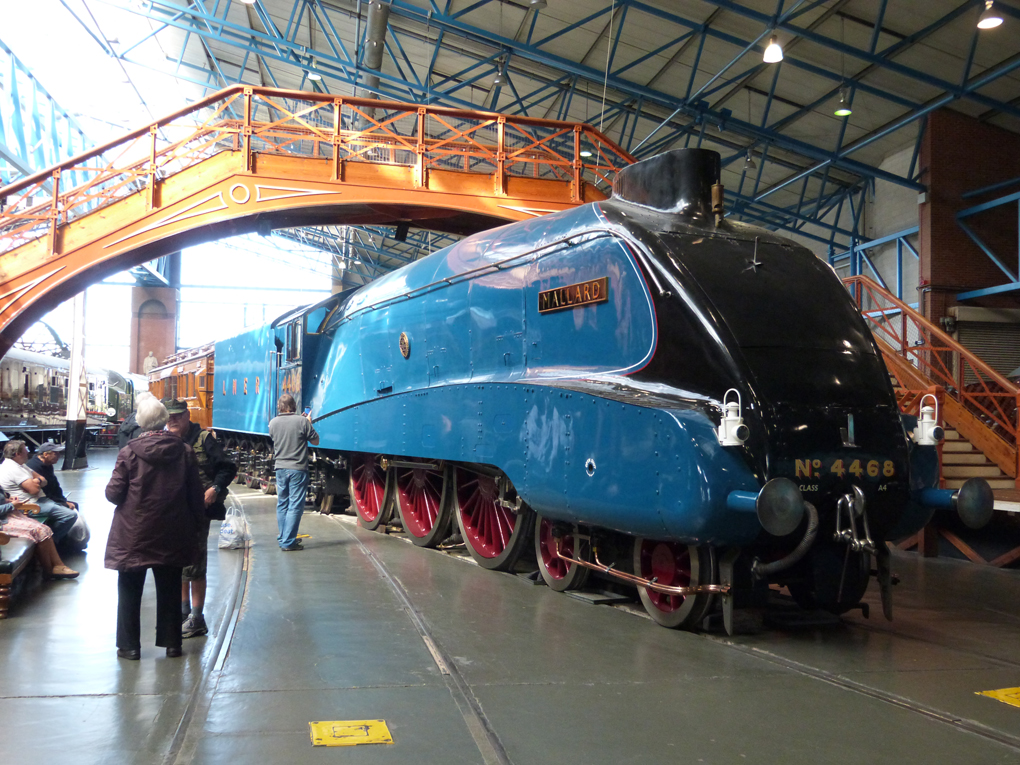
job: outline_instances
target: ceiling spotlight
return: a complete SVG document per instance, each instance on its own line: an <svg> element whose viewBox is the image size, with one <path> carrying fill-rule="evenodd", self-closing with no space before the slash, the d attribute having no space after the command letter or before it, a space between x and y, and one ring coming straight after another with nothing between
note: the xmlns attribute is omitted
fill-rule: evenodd
<svg viewBox="0 0 1020 765"><path fill-rule="evenodd" d="M503 85L505 81L502 73L497 71L492 83L494 86L498 86Z"/></svg>
<svg viewBox="0 0 1020 765"><path fill-rule="evenodd" d="M586 149L579 152L579 156L583 158L589 158L593 156L592 152Z"/></svg>
<svg viewBox="0 0 1020 765"><path fill-rule="evenodd" d="M993 8L993 0L986 0L984 9L980 15L977 24L978 29L992 29L998 27L1003 23L1003 16Z"/></svg>
<svg viewBox="0 0 1020 765"><path fill-rule="evenodd" d="M243 4L250 5L254 5L256 1L257 0L241 0L239 1Z"/></svg>
<svg viewBox="0 0 1020 765"><path fill-rule="evenodd" d="M530 7L535 10L544 9L547 7L547 0L530 0Z"/></svg>
<svg viewBox="0 0 1020 765"><path fill-rule="evenodd" d="M312 81L319 81L322 79L321 75L316 72L312 70L307 70L307 78Z"/></svg>
<svg viewBox="0 0 1020 765"><path fill-rule="evenodd" d="M852 114L852 110L850 106L848 92L846 87L842 87L840 90L839 101L835 110L834 111L834 115L838 117L847 117Z"/></svg>
<svg viewBox="0 0 1020 765"><path fill-rule="evenodd" d="M745 170L752 170L758 168L752 157L750 150L748 150L745 160Z"/></svg>
<svg viewBox="0 0 1020 765"><path fill-rule="evenodd" d="M777 63L783 60L783 52L782 48L778 42L776 36L772 36L768 45L764 52L763 59L764 63Z"/></svg>

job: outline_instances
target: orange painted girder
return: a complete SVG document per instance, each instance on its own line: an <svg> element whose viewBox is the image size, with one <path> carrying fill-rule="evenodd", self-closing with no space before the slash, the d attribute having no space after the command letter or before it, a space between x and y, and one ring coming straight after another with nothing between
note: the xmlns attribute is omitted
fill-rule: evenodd
<svg viewBox="0 0 1020 765"><path fill-rule="evenodd" d="M468 213L496 223L523 219L573 207L571 182L514 176L504 178L505 194L499 194L492 175L432 169L419 181L414 167L362 162L343 162L337 179L334 159L273 154L253 156L250 173L243 171L244 155L239 151L223 151L157 183L151 194L157 206L149 207L149 189L141 190L57 228L56 241L46 235L8 252L0 260L0 335L7 339L9 328L23 327L50 308L53 300L43 301L46 295L70 296L94 281L94 271L115 272L179 249L183 237L205 228L213 239L233 223L231 234L254 229L253 216L316 216L320 223L323 211L336 223L379 222L388 218L449 218ZM585 202L605 198L589 184L584 184Z"/></svg>

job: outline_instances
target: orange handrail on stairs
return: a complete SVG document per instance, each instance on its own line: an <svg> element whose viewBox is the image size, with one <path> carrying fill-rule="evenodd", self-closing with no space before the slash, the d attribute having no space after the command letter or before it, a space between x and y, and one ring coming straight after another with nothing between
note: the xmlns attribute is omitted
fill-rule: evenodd
<svg viewBox="0 0 1020 765"><path fill-rule="evenodd" d="M852 276L843 280L868 323L883 355L890 373L897 382L897 397L904 412L917 413L921 397L936 385L944 391L942 417L1012 478L1018 478L1018 411L1020 407L1020 387L1001 375L918 312L865 276Z"/></svg>

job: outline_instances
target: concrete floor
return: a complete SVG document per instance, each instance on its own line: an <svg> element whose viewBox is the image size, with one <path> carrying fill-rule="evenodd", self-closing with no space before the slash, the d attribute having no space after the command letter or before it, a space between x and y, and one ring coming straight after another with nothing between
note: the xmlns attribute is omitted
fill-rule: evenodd
<svg viewBox="0 0 1020 765"><path fill-rule="evenodd" d="M253 524L256 545L249 551L217 551L211 538L209 636L185 641L185 658L168 660L152 643L154 611L151 583L143 606L142 662L119 661L114 654L116 575L101 566L111 508L101 496L114 458L112 450L92 453L89 470L59 476L85 508L94 534L87 555L67 561L84 572L76 582L43 583L14 604L11 617L0 623L0 763L84 763L614 763L1020 763L1020 709L975 693L1020 686L1020 572L896 553L895 622L882 620L876 592L869 591L871 621L856 613L828 627L767 628L733 638L668 631L656 626L632 607L593 606L515 577L481 570L469 562L356 528L349 517L304 516L305 552L281 553L275 543L275 499L235 486ZM385 719L395 744L337 748L310 746L309 721Z"/></svg>

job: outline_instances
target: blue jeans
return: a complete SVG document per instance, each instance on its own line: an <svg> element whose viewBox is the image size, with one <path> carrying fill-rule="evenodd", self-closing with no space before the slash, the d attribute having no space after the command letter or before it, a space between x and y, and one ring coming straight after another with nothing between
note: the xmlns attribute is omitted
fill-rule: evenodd
<svg viewBox="0 0 1020 765"><path fill-rule="evenodd" d="M277 498L278 542L281 547L290 547L296 543L299 526L305 502L308 475L307 471L288 469L276 469Z"/></svg>
<svg viewBox="0 0 1020 765"><path fill-rule="evenodd" d="M40 508L39 519L53 530L53 544L60 544L77 520L77 512L69 507L57 503L46 497L40 497L36 502Z"/></svg>

